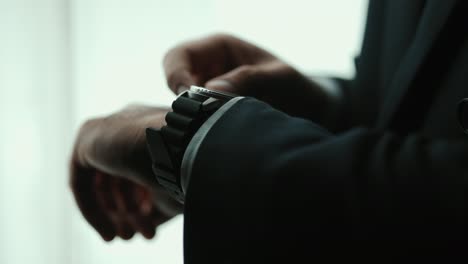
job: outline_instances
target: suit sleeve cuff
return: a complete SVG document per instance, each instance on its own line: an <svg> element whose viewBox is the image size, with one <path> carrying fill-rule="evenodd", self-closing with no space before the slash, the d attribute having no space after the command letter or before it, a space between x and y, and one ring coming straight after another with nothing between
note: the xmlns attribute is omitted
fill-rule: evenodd
<svg viewBox="0 0 468 264"><path fill-rule="evenodd" d="M181 188L185 194L190 181L193 165L197 155L199 148L204 140L206 136L211 129L222 116L230 109L241 100L246 99L243 97L235 97L227 102L210 117L199 129L195 134L188 145L186 150L184 154L181 166Z"/></svg>

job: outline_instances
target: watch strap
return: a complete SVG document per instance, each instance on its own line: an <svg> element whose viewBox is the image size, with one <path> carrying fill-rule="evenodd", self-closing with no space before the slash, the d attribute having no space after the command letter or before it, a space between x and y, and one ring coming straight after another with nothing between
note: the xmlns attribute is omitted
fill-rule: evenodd
<svg viewBox="0 0 468 264"><path fill-rule="evenodd" d="M175 100L172 105L173 112L167 112L165 120L167 124L159 130L152 128L147 128L146 132L147 138L147 143L152 161L152 169L159 183L170 192L170 194L180 202L184 203L184 194L181 187L180 176L180 169L184 153L191 139L198 129L211 114L216 109L210 104L205 104L211 97L186 91Z"/></svg>
<svg viewBox="0 0 468 264"><path fill-rule="evenodd" d="M180 185L180 181L178 181L172 160L170 158L169 149L164 140L161 131L151 128L147 128L146 131L147 144L152 161L152 170L155 175L157 180L159 184L163 186L170 194L172 196L180 202L183 202L184 196L181 190Z"/></svg>

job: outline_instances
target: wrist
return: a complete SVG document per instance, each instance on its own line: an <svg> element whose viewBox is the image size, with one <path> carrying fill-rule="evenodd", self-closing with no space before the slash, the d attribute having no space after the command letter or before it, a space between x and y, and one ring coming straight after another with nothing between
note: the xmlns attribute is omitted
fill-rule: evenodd
<svg viewBox="0 0 468 264"><path fill-rule="evenodd" d="M148 152L145 131L147 126L162 127L165 123L164 118L166 113L171 109L167 108L162 108L137 105L126 107L123 112L118 113L117 117L121 120L122 124L127 118L132 120L124 122L128 123L125 128L121 128L122 133L125 133L125 140L117 147L124 153L128 153L125 157L125 161L120 162L127 165L120 171L128 170L124 173L133 180L140 184L141 184L152 190L159 188L161 188L152 173L151 166L151 159Z"/></svg>
<svg viewBox="0 0 468 264"><path fill-rule="evenodd" d="M199 87L192 86L190 90L179 95L172 105L173 111L166 114L165 119L167 124L159 129L155 129L150 127L146 129L146 137L149 151L152 161L152 169L159 183L177 200L183 204L185 197L186 185L181 178L182 165L185 153L192 138L207 119L229 100L233 98L233 95L214 91Z"/></svg>

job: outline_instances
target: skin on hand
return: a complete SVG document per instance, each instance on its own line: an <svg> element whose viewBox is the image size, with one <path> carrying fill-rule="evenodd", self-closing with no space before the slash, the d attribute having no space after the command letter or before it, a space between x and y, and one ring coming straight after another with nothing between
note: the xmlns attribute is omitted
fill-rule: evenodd
<svg viewBox="0 0 468 264"><path fill-rule="evenodd" d="M164 123L164 117L168 110L160 108L143 106L133 106L106 117L89 120L80 128L74 147L70 164L70 185L77 203L84 217L102 237L105 241L109 241L116 237L131 239L135 233L140 233L145 237L149 239L155 235L155 228L182 211L182 205L172 199L169 195L157 182L151 171L151 162L146 148L145 127L161 127Z"/></svg>
<svg viewBox="0 0 468 264"><path fill-rule="evenodd" d="M338 98L319 85L303 75L292 67L272 54L252 44L238 38L224 34L217 34L203 38L183 43L168 51L164 58L163 65L168 85L172 91L177 94L186 89L191 85L203 86L210 89L228 92L244 96L251 96L268 103L278 109L293 116L309 119L325 125L333 122L335 109L338 104Z"/></svg>

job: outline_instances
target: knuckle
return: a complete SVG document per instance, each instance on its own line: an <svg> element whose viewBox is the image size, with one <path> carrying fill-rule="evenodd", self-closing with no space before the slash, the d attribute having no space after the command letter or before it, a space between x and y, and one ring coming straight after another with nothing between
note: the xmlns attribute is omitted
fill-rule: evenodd
<svg viewBox="0 0 468 264"><path fill-rule="evenodd" d="M255 67L251 65L243 65L239 67L238 67L237 71L239 76L246 77L246 78L255 75L257 71L256 67Z"/></svg>

